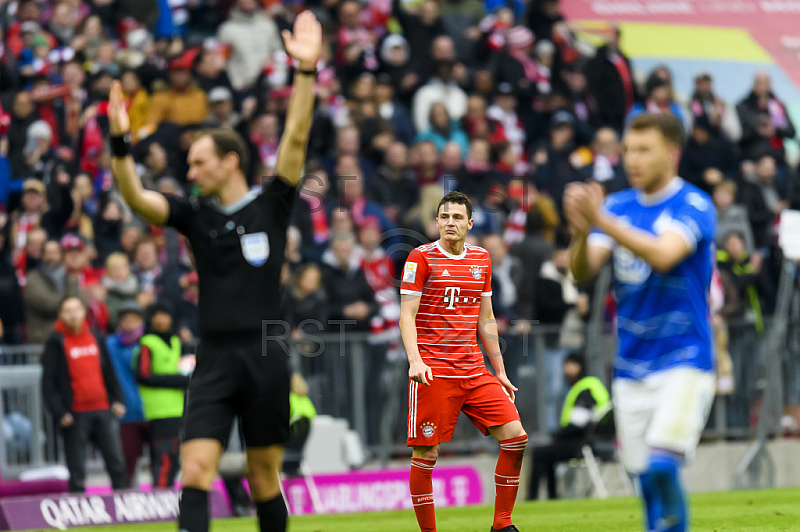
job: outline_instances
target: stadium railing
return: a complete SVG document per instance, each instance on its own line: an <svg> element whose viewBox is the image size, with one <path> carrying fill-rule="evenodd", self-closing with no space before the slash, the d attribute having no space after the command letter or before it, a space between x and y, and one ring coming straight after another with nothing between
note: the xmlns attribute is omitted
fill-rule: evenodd
<svg viewBox="0 0 800 532"><path fill-rule="evenodd" d="M319 412L346 419L374 458L383 463L411 452L405 446L408 378L406 356L397 329L382 333L355 332L342 335L328 333L296 339L286 338L286 349L293 369L302 373L309 384L309 393ZM800 401L800 302L798 296L779 355L782 372L767 380L764 343L767 335L758 333L751 319L733 320L727 324L735 387L733 394L717 397L705 435L706 439L744 439L754 437L759 403L768 386L781 391L780 411L771 412L771 437L781 432L781 416ZM41 368L38 362L41 346L24 345L0 347L0 417L4 435L0 442L0 469L4 478L14 478L26 469L63 463L62 444L56 426L44 407L40 384ZM525 426L534 441L545 438L557 419L565 389L555 385L563 382L561 360L568 350L558 345L561 325L533 325L528 334L505 334L503 338L507 350L504 356L512 380L518 387L517 406ZM613 328L601 319L585 325L582 331L590 372L609 383L614 349ZM496 450L496 443L478 433L466 419L461 419L450 443L442 448L449 454L465 454ZM103 471L100 457L91 453L88 465L89 473ZM766 317L763 331L771 331L772 317Z"/></svg>

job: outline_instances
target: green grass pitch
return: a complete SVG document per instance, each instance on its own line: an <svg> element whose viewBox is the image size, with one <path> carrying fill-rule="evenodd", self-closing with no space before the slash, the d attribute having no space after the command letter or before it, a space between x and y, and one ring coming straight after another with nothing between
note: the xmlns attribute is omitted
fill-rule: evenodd
<svg viewBox="0 0 800 532"><path fill-rule="evenodd" d="M691 497L693 532L800 532L800 489L775 489L769 490L696 494ZM518 504L514 513L515 523L522 532L642 532L641 512L638 500L631 498L616 498L607 500L575 500ZM289 532L418 532L412 510L394 512L297 517L290 520ZM441 509L437 511L437 529L441 532L488 532L493 514L490 506L477 507ZM177 529L174 523L84 528L69 530L89 532L173 532ZM252 532L258 530L254 519L224 519L212 523L211 532Z"/></svg>

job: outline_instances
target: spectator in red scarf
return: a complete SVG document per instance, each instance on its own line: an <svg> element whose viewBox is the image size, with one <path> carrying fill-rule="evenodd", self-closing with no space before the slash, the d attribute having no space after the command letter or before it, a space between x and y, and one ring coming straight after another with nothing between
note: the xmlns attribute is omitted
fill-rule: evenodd
<svg viewBox="0 0 800 532"><path fill-rule="evenodd" d="M28 32L35 34L42 33L48 41L48 44L52 47L57 45L55 38L48 32L42 30L38 22L41 17L41 8L39 3L35 0L23 0L17 4L16 21L8 29L6 36L6 41L9 51L18 57L24 48L23 33Z"/></svg>
<svg viewBox="0 0 800 532"><path fill-rule="evenodd" d="M487 115L487 110L486 101L482 95L474 94L468 98L466 115L462 118L462 128L471 141L477 137L486 138L491 144L507 140L504 128L501 122Z"/></svg>
<svg viewBox="0 0 800 532"><path fill-rule="evenodd" d="M64 260L64 264L67 270L67 275L75 275L79 280L80 289L84 289L91 285L98 284L103 274L102 269L95 269L90 266L86 252L87 250L85 241L79 236L70 233L61 238L61 243Z"/></svg>
<svg viewBox="0 0 800 532"><path fill-rule="evenodd" d="M335 57L335 61L339 71L340 80L343 86L347 87L353 79L365 70L375 71L378 66L376 51L377 33L366 27L363 16L367 15L356 0L346 0L339 5L339 20L338 37Z"/></svg>
<svg viewBox="0 0 800 532"><path fill-rule="evenodd" d="M105 342L90 331L86 317L86 309L79 297L69 297L61 303L54 331L47 340L42 360L42 386L47 406L60 428L64 439L66 464L70 474L69 487L70 492L83 492L85 488L86 443L90 442L101 452L114 489L125 489L129 485L120 441L118 419L125 414L122 392L106 349Z"/></svg>
<svg viewBox="0 0 800 532"><path fill-rule="evenodd" d="M636 90L633 78L633 71L629 60L619 49L620 31L616 27L612 32L607 43L599 48L594 58L589 61L586 69L588 88L593 95L598 105L600 125L607 125L619 132L623 130L624 121L627 114L636 102Z"/></svg>

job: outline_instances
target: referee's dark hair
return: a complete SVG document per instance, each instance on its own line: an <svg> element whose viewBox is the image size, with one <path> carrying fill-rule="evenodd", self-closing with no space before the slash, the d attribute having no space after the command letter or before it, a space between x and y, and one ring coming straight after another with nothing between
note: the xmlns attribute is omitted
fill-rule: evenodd
<svg viewBox="0 0 800 532"><path fill-rule="evenodd" d="M227 154L232 153L237 155L239 162L239 168L246 178L249 172L249 150L243 138L236 132L229 129L220 128L201 130L195 140L197 140L205 136L209 136L214 144L217 155L220 159L224 158Z"/></svg>
<svg viewBox="0 0 800 532"><path fill-rule="evenodd" d="M464 193L457 191L453 191L443 196L437 207L437 218L441 208L444 204L449 203L464 205L466 207L468 220L472 218L473 209L470 200Z"/></svg>
<svg viewBox="0 0 800 532"><path fill-rule="evenodd" d="M660 132L667 141L667 142L677 144L681 149L684 146L686 137L683 126L679 119L673 115L669 114L649 114L647 113L636 116L631 123L629 129L633 131L640 131L650 129L654 129Z"/></svg>

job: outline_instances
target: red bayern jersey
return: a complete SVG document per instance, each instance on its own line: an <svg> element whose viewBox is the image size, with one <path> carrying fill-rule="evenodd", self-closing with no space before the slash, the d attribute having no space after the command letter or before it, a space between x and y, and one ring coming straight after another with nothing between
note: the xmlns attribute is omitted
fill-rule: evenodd
<svg viewBox="0 0 800 532"><path fill-rule="evenodd" d="M417 248L410 253L404 268L400 294L419 295L420 303L415 322L417 331L417 344L424 362L429 366L436 377L455 378L469 378L486 373L483 357L477 341L478 319L482 296L491 296L491 263L489 253L481 247L467 244L461 255L456 256L445 251L437 241Z"/></svg>

